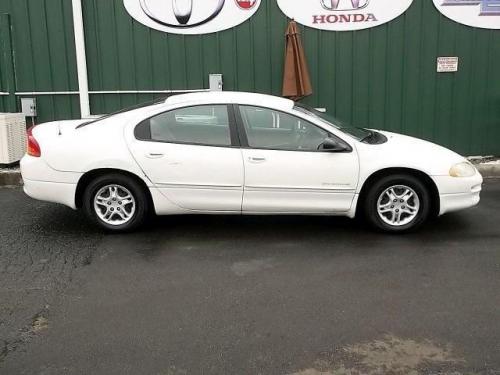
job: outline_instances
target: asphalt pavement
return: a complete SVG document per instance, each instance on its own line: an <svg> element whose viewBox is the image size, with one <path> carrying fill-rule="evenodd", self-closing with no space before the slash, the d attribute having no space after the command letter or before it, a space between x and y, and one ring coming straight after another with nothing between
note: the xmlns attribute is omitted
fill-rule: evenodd
<svg viewBox="0 0 500 375"><path fill-rule="evenodd" d="M321 217L262 217L214 216L166 217L153 219L145 230L126 235L108 235L93 227L80 212L27 198L20 188L0 188L0 374L148 374L169 375L192 374L277 374L316 375L391 374L500 374L500 179L486 180L480 206L433 220L418 233L398 236L375 233L353 219Z"/></svg>

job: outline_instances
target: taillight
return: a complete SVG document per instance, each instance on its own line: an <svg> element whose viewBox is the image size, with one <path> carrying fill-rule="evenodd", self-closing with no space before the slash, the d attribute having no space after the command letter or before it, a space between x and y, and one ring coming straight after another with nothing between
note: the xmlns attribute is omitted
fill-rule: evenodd
<svg viewBox="0 0 500 375"><path fill-rule="evenodd" d="M34 157L40 157L41 155L41 150L39 145L32 133L32 131L35 126L31 126L27 131L27 154Z"/></svg>

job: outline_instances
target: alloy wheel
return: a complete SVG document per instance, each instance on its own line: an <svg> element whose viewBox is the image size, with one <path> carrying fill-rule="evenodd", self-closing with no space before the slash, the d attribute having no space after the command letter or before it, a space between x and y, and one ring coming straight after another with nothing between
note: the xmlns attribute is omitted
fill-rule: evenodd
<svg viewBox="0 0 500 375"><path fill-rule="evenodd" d="M414 189L404 185L395 185L389 187L382 192L379 197L377 203L377 211L379 216L386 224L399 227L411 223L417 216L420 210L420 200Z"/></svg>
<svg viewBox="0 0 500 375"><path fill-rule="evenodd" d="M99 189L94 198L94 209L96 214L104 223L116 226L128 223L133 217L136 210L136 200L130 191L121 185L113 184L111 185L107 185Z"/></svg>

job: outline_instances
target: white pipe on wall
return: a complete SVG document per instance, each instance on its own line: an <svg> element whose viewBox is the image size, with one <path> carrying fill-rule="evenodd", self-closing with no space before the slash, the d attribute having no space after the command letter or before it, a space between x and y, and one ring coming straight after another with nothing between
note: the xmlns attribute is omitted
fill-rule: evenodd
<svg viewBox="0 0 500 375"><path fill-rule="evenodd" d="M186 93L207 92L211 90L207 89L192 89L190 90L119 90L97 91L88 91L89 96L90 95L117 94L121 95L128 94L179 94ZM78 95L81 93L77 91L40 91L38 92L16 92L15 95L20 96L40 96L63 95ZM8 93L4 93L0 92L0 95L11 95Z"/></svg>
<svg viewBox="0 0 500 375"><path fill-rule="evenodd" d="M16 92L15 95L18 96L41 96L60 95L79 95L79 91L44 91L46 92L41 91L39 92Z"/></svg>
<svg viewBox="0 0 500 375"><path fill-rule="evenodd" d="M72 0L73 19L74 27L74 32L76 52L77 72L78 78L80 105L81 117L86 118L90 116L90 107L88 83L88 77L86 56L84 32L84 27L81 0Z"/></svg>
<svg viewBox="0 0 500 375"><path fill-rule="evenodd" d="M145 94L177 94L186 93L207 92L211 90L205 89L192 89L190 90L119 90L97 91L91 91L90 94Z"/></svg>

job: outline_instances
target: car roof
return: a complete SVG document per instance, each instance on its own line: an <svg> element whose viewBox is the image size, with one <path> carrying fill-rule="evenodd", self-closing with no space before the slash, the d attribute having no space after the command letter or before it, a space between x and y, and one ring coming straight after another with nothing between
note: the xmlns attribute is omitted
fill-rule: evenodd
<svg viewBox="0 0 500 375"><path fill-rule="evenodd" d="M285 110L291 110L295 103L291 100L275 96L255 93L223 91L207 91L205 92L197 92L175 95L166 99L165 104L170 105L195 104L233 103L238 104L247 105L262 106Z"/></svg>

